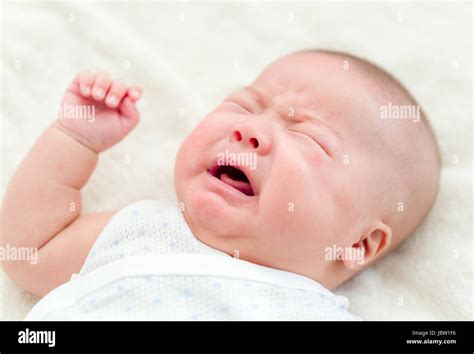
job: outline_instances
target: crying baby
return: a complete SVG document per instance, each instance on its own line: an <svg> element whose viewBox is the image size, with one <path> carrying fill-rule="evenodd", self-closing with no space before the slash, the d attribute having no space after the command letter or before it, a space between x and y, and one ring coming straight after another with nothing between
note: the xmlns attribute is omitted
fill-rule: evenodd
<svg viewBox="0 0 474 354"><path fill-rule="evenodd" d="M4 197L2 213L2 247L38 247L38 263L5 261L2 268L19 286L39 296L49 294L34 307L28 319L285 319L350 320L358 318L349 312L347 299L330 291L388 254L412 233L428 213L437 195L440 161L434 136L423 111L407 89L386 71L363 59L344 53L319 50L307 50L286 55L272 63L249 85L230 94L190 132L181 145L175 162L175 185L177 201L151 200L138 202L121 210L81 215L81 191L95 168L99 154L124 138L140 120L135 103L141 98L141 89L110 78L106 72L80 72L65 93L61 107L94 107L94 119L76 119L61 115L41 136L17 170ZM394 114L393 107L403 109L406 114ZM78 207L70 211L71 202Z"/></svg>

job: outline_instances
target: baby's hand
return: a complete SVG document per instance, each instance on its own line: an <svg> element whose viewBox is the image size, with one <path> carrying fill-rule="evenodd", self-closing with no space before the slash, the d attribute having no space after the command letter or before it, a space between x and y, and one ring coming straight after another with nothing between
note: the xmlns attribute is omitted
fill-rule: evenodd
<svg viewBox="0 0 474 354"><path fill-rule="evenodd" d="M112 81L107 72L99 72L95 74L84 70L76 76L66 92L58 111L57 126L73 137L97 152L101 152L115 144L125 137L139 121L139 114L134 104L141 97L141 89L137 86L128 86L121 80Z"/></svg>

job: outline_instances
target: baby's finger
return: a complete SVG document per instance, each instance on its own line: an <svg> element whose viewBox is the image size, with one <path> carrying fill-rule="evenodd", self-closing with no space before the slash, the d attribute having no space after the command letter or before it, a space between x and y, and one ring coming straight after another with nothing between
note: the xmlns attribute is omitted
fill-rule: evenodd
<svg viewBox="0 0 474 354"><path fill-rule="evenodd" d="M105 102L108 107L113 108L117 107L127 92L127 87L123 81L119 80L113 82L111 87L107 95Z"/></svg>
<svg viewBox="0 0 474 354"><path fill-rule="evenodd" d="M82 95L86 97L89 97L91 93L91 88L94 81L95 75L91 72L86 70L82 70L77 76L77 79L79 84L79 88Z"/></svg>
<svg viewBox="0 0 474 354"><path fill-rule="evenodd" d="M137 86L131 86L128 90L127 94L131 99L134 102L138 101L141 98L142 92L141 88Z"/></svg>
<svg viewBox="0 0 474 354"><path fill-rule="evenodd" d="M119 112L120 110L121 115L125 117L123 124L130 129L134 127L138 121L139 119L139 113L135 106L134 102L128 96L124 98L119 107Z"/></svg>
<svg viewBox="0 0 474 354"><path fill-rule="evenodd" d="M106 95L109 89L111 84L111 80L109 75L107 72L103 71L99 71L96 76L94 84L92 90L92 97L97 100L103 100Z"/></svg>

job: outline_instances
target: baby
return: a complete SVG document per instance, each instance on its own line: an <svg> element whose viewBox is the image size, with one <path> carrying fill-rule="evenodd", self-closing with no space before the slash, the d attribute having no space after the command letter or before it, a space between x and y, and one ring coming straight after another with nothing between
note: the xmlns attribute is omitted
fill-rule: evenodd
<svg viewBox="0 0 474 354"><path fill-rule="evenodd" d="M318 50L308 50L287 55L268 65L252 84L233 93L203 119L184 141L176 158L175 183L180 219L187 225L179 228L181 235L189 228L191 237L209 251L227 255L237 264L252 264L260 269L298 276L302 280L332 289L388 254L414 231L431 208L437 193L440 163L435 139L427 121L415 100L403 86L385 71L362 59L343 53ZM38 248L38 263L5 261L2 268L19 286L41 297L70 280L71 276L84 270L86 261L93 258L91 249L95 243L96 253L107 250L98 246L111 223L115 225L112 234L116 235L128 228L125 218L114 211L81 215L81 191L96 166L99 154L124 138L140 120L135 104L141 97L141 88L110 79L107 73L80 72L68 88L61 104L62 109L82 107L92 108L93 119L73 119L62 115L43 133L16 172L3 199L1 246ZM118 240L124 247L117 259L126 259L128 235ZM112 261L101 261L91 268L99 270ZM150 250L138 248L130 255L137 256ZM139 207L127 214L131 221ZM101 245L113 245L111 239ZM194 249L187 253L203 253Z"/></svg>

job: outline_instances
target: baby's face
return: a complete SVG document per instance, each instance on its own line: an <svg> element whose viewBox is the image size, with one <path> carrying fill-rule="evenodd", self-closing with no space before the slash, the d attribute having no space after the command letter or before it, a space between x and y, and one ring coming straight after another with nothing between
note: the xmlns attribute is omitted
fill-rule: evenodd
<svg viewBox="0 0 474 354"><path fill-rule="evenodd" d="M345 70L342 62L331 58L316 58L311 54L299 53L284 57L267 67L252 84L231 94L194 129L181 146L176 162L175 181L178 198L184 207L184 215L195 236L205 243L230 254L258 264L294 272L317 279L328 265L325 255L325 247L351 247L363 224L360 218L365 202L375 187L375 178L371 176L370 162L366 152L360 149L354 134L369 134L374 123L360 117L372 115L366 97L361 93L362 79Z"/></svg>

